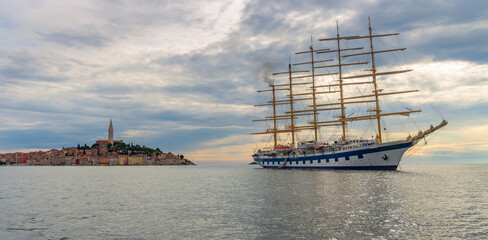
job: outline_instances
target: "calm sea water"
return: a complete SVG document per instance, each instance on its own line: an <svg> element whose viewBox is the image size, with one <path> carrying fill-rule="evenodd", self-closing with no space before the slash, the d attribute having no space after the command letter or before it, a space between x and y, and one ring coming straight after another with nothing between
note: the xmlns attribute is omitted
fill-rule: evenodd
<svg viewBox="0 0 488 240"><path fill-rule="evenodd" d="M401 171L321 171L299 170L272 170L246 165L202 165L196 166L84 167L0 167L0 239L333 239L444 239L451 238L488 239L488 165L402 165Z"/></svg>

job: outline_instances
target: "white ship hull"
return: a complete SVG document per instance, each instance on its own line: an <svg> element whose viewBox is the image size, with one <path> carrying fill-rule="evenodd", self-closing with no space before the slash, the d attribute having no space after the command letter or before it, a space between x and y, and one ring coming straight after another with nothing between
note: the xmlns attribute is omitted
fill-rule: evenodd
<svg viewBox="0 0 488 240"><path fill-rule="evenodd" d="M265 168L288 168L311 169L363 169L392 170L396 170L404 153L413 145L412 142L394 142L388 143L378 144L340 151L335 152L319 153L311 154L307 155L293 156L293 154L285 156L255 156L254 159L259 165Z"/></svg>

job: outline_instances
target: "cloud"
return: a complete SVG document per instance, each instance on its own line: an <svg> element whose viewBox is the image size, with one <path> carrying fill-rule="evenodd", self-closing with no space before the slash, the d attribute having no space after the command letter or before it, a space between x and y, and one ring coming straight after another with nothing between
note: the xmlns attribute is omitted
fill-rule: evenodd
<svg viewBox="0 0 488 240"><path fill-rule="evenodd" d="M440 103L446 103L455 106L471 106L481 102L488 102L488 96L486 93L488 90L488 64L478 64L473 62L448 60L444 61L438 61L428 60L409 65L415 71L406 74L390 76L384 79L384 86L389 87L396 87L399 91L417 89L421 91L421 97L417 94L412 94L401 96L398 95L392 98L400 99L413 104L431 103L435 102ZM398 87L398 82L405 83Z"/></svg>
<svg viewBox="0 0 488 240"><path fill-rule="evenodd" d="M107 45L111 39L98 33L80 33L58 32L51 33L45 34L40 34L44 40L49 41L55 42L64 45L68 47L75 47L73 48L79 47L83 48L84 47L95 47L99 48Z"/></svg>
<svg viewBox="0 0 488 240"><path fill-rule="evenodd" d="M65 79L66 73L73 64L73 61L65 59L61 60L47 54L47 52L39 54L29 50L22 50L20 51L0 51L5 56L2 60L0 66L0 74L3 78L4 83L16 84L22 81L33 81L56 82L64 81Z"/></svg>

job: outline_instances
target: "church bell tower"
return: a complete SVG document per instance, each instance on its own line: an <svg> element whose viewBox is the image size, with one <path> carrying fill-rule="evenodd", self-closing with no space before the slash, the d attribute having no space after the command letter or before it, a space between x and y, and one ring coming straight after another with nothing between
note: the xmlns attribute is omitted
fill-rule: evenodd
<svg viewBox="0 0 488 240"><path fill-rule="evenodd" d="M114 142L113 140L113 136L114 130L113 129L112 120L110 120L110 122L108 132L108 143L110 143L113 147Z"/></svg>

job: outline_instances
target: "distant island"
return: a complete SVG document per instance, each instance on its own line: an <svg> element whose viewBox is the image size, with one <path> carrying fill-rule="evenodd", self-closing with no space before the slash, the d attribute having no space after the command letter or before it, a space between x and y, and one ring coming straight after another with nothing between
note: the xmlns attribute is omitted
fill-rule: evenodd
<svg viewBox="0 0 488 240"><path fill-rule="evenodd" d="M164 153L159 148L153 149L145 146L135 145L133 143L127 144L120 140L113 140L113 129L112 120L110 120L108 135L108 140L99 140L91 146L78 144L77 147L71 147L59 149L53 149L45 151L21 152L0 154L0 165L65 165L72 166L76 165L85 166L93 165L104 166L127 165L196 165L184 157L184 155L174 154L170 152Z"/></svg>

